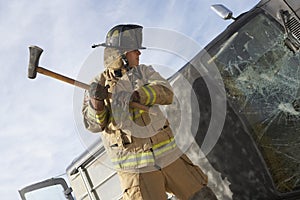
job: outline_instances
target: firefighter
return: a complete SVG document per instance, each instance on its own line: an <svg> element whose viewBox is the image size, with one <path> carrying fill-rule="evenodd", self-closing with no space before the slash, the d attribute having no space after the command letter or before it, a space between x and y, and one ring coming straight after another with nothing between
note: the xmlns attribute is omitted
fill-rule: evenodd
<svg viewBox="0 0 300 200"><path fill-rule="evenodd" d="M147 66L139 63L140 50L145 49L142 45L142 26L131 24L122 24L112 28L107 34L105 43L94 46L104 46L104 60L105 70L92 80L90 90L86 91L82 110L83 114L85 127L90 131L96 133L101 133L103 143L114 167L117 171L121 184L123 195L123 200L167 200L166 192L172 193L181 200L200 199L217 199L211 189L207 186L208 178L199 167L193 164L186 155L181 152L176 143L168 121L161 111L158 105L167 105L173 102L173 93L170 84L155 71L152 66ZM144 107L130 106L133 102Z"/></svg>

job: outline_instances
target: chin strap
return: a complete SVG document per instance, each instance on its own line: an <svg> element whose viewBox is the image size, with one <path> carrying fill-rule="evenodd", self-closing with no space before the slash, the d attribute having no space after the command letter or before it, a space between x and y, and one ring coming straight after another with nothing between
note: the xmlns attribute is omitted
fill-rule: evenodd
<svg viewBox="0 0 300 200"><path fill-rule="evenodd" d="M129 65L129 63L126 57L126 52L122 54L121 53L122 62L123 60L124 68L127 70L125 71L129 71L131 68Z"/></svg>
<svg viewBox="0 0 300 200"><path fill-rule="evenodd" d="M131 68L129 65L129 63L126 57L126 52L122 53L121 54L121 58L124 66L123 66L126 71L128 72ZM116 69L118 70L114 70L114 73L116 77L122 77L123 73L122 75L122 69Z"/></svg>

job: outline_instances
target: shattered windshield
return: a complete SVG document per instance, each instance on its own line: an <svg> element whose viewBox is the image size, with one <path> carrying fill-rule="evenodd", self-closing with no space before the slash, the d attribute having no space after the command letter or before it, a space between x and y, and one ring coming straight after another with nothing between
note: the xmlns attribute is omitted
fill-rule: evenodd
<svg viewBox="0 0 300 200"><path fill-rule="evenodd" d="M211 59L207 62L214 62L217 66L223 78L228 98L237 112L241 114L242 118L245 118L248 129L260 150L275 184L276 189L280 192L287 192L299 189L300 185L300 139L299 135L300 131L300 57L299 52L294 53L287 48L284 43L285 35L284 31L279 24L263 14L259 14L232 35L215 49L212 50Z"/></svg>

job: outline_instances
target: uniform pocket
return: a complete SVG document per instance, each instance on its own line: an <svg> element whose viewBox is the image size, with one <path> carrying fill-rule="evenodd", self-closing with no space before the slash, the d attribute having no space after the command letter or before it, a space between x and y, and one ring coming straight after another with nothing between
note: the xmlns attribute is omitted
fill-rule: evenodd
<svg viewBox="0 0 300 200"><path fill-rule="evenodd" d="M157 134L151 137L152 143L153 145L158 144L164 141L171 140L169 139L173 138L173 135L171 129L169 126L163 126L165 127L161 128Z"/></svg>
<svg viewBox="0 0 300 200"><path fill-rule="evenodd" d="M127 148L132 142L132 136L129 135L124 133L120 130L117 130L115 134L116 139L116 143L118 147L123 148Z"/></svg>
<svg viewBox="0 0 300 200"><path fill-rule="evenodd" d="M122 200L143 200L141 193L140 187L136 186L126 189L125 190L123 194Z"/></svg>
<svg viewBox="0 0 300 200"><path fill-rule="evenodd" d="M121 141L124 147L126 147L126 145L128 145L132 143L132 136L128 135L124 133L121 133L121 138L120 136L121 140Z"/></svg>
<svg viewBox="0 0 300 200"><path fill-rule="evenodd" d="M130 200L134 199L141 200L142 198L140 188L140 174L136 173L132 173L124 172L119 171L118 173L120 180L123 193L123 199L121 200Z"/></svg>
<svg viewBox="0 0 300 200"><path fill-rule="evenodd" d="M185 154L180 157L186 165L187 168L194 177L198 180L199 180L200 183L204 185L207 185L208 181L208 178L206 174L201 170L199 166L193 164L191 160L190 160Z"/></svg>

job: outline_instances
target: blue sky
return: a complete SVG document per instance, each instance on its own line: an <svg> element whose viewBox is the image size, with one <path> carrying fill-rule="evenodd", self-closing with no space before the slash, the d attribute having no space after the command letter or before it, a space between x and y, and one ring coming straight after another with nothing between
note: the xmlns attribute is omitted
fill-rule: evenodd
<svg viewBox="0 0 300 200"><path fill-rule="evenodd" d="M84 77L81 73L83 68L87 63L86 59L93 54L96 50L90 48L91 44L103 42L107 31L116 24L125 23L136 23L144 26L146 30L166 30L183 35L198 46L203 47L229 24L216 15L210 8L211 4L222 3L233 11L235 16L253 7L259 0L232 0L148 1L126 0L122 1L68 0L54 0L50 1L42 0L25 1L20 0L2 1L0 3L1 50L0 57L1 70L0 77L0 110L2 114L0 122L0 153L2 157L0 167L0 198L7 200L19 199L18 190L29 184L49 178L64 174L67 166L87 147L82 137L83 133L74 114L74 95L74 87L38 74L36 79L30 81L27 77L27 69L29 57L28 46L37 45L45 49L40 60L40 65L51 70L73 77ZM146 52L145 57L141 56L141 62L151 62L164 65L168 60L163 61L163 56L158 56L156 51L152 57ZM95 60L99 59L99 66L101 66L101 59L96 56Z"/></svg>

